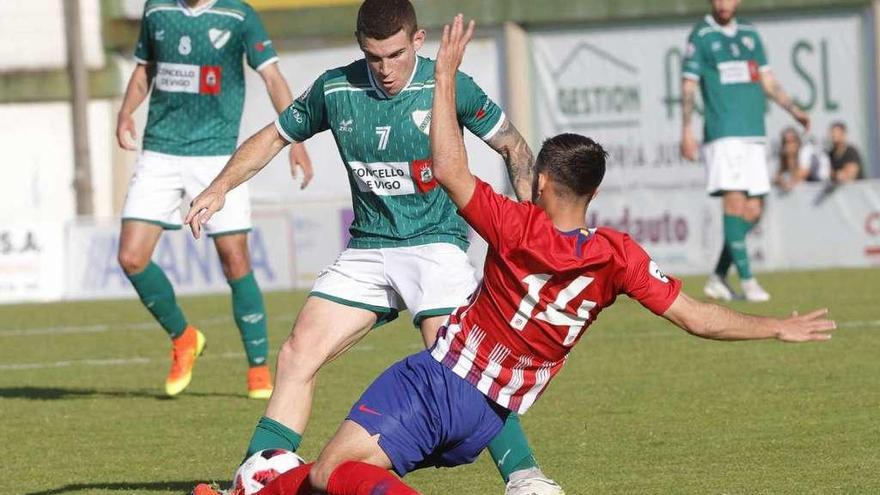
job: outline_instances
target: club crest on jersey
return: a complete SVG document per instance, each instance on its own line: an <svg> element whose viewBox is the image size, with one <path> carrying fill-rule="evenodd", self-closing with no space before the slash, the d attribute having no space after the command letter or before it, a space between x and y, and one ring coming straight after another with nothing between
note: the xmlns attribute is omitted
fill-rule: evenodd
<svg viewBox="0 0 880 495"><path fill-rule="evenodd" d="M649 271L650 275L664 283L668 283L669 281L668 277L662 272L656 262L651 259L649 266Z"/></svg>
<svg viewBox="0 0 880 495"><path fill-rule="evenodd" d="M155 32L154 39L156 41L163 41L164 39L165 31L163 30L159 30Z"/></svg>
<svg viewBox="0 0 880 495"><path fill-rule="evenodd" d="M433 175L432 162L429 158L426 160L416 160L411 163L411 175L418 191L426 193L439 186Z"/></svg>
<svg viewBox="0 0 880 495"><path fill-rule="evenodd" d="M178 46L178 50L180 54L186 56L190 54L192 50L192 46L191 37L185 35L180 38Z"/></svg>
<svg viewBox="0 0 880 495"><path fill-rule="evenodd" d="M215 49L219 50L225 46L231 37L231 31L212 28L208 30L208 35L211 42Z"/></svg>
<svg viewBox="0 0 880 495"><path fill-rule="evenodd" d="M754 51L755 47L755 43L754 39L750 36L745 36L742 40L743 45L750 51Z"/></svg>
<svg viewBox="0 0 880 495"><path fill-rule="evenodd" d="M431 110L417 110L412 113L412 118L415 124L419 130L423 133L427 135L430 133L430 127L432 115Z"/></svg>

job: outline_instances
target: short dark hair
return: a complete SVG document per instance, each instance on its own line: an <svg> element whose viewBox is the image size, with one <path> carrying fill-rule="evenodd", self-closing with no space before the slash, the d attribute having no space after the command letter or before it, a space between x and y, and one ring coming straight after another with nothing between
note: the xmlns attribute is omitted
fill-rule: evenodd
<svg viewBox="0 0 880 495"><path fill-rule="evenodd" d="M548 139L544 142L536 160L536 173L544 172L557 184L562 186L574 195L581 197L593 194L601 183L605 173L607 153L600 144L589 138L581 135L570 133L564 133Z"/></svg>
<svg viewBox="0 0 880 495"><path fill-rule="evenodd" d="M832 129L837 128L845 132L847 131L847 127L845 123L842 121L836 121L832 122L831 127Z"/></svg>
<svg viewBox="0 0 880 495"><path fill-rule="evenodd" d="M409 36L414 35L418 29L418 25L415 10L410 0L365 0L358 10L356 35L359 41L366 37L378 40L383 40L389 38L402 30L406 31Z"/></svg>

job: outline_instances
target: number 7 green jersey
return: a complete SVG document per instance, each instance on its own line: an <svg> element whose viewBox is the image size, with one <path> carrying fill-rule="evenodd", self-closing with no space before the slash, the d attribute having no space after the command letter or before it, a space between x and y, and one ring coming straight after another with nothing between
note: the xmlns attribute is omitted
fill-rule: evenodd
<svg viewBox="0 0 880 495"><path fill-rule="evenodd" d="M351 190L354 213L349 248L374 248L397 247L447 242L466 249L468 228L448 196L432 177L429 134L434 90L434 60L418 57L411 79L401 92L393 96L388 95L373 78L365 60L361 59L347 66L330 70L321 75L310 88L279 116L275 127L289 142L302 142L318 132L331 130L346 169ZM456 98L459 123L484 140L489 140L498 132L505 120L504 112L466 75L458 73Z"/></svg>

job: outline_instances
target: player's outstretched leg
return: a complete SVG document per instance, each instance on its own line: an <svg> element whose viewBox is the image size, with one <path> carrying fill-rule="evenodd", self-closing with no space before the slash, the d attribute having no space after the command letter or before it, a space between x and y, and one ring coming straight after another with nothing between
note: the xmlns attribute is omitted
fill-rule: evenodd
<svg viewBox="0 0 880 495"><path fill-rule="evenodd" d="M118 258L120 265L137 292L143 304L172 339L172 363L165 385L166 393L171 396L177 395L189 385L195 360L203 351L205 344L204 334L188 324L177 302L173 287L161 268L149 260L162 232L162 227L145 222L135 221L124 221L122 225Z"/></svg>
<svg viewBox="0 0 880 495"><path fill-rule="evenodd" d="M419 495L417 491L408 486L391 473L392 462L379 445L379 435L372 436L361 426L350 420L345 420L323 451L310 472L310 480L313 489L326 491L329 495L371 495L377 493L388 495Z"/></svg>
<svg viewBox="0 0 880 495"><path fill-rule="evenodd" d="M363 338L377 321L377 316L373 312L313 296L308 298L299 315L290 336L282 346L278 356L275 387L266 410L266 415L259 420L249 444L245 459L258 451L270 448L280 448L297 451L310 415L314 387L317 373L324 364L342 353Z"/></svg>
<svg viewBox="0 0 880 495"><path fill-rule="evenodd" d="M247 379L248 397L256 399L268 399L272 392L272 383L267 361L268 352L267 317L262 294L252 271L247 243L247 235L242 233L213 236L224 272L231 289L233 316L240 333L249 367Z"/></svg>

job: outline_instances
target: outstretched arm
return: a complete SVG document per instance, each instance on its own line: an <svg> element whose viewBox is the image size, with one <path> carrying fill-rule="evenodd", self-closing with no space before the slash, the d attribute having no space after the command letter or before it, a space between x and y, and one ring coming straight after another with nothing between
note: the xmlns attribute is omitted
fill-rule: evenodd
<svg viewBox="0 0 880 495"><path fill-rule="evenodd" d="M488 145L501 155L505 162L508 172L510 181L513 186L517 198L521 201L531 201L534 164L534 158L530 148L514 125L506 118L496 135L487 141Z"/></svg>
<svg viewBox="0 0 880 495"><path fill-rule="evenodd" d="M201 227L208 222L212 215L221 209L225 202L225 196L228 192L249 179L269 163L288 143L281 135L274 124L270 124L247 140L237 149L221 172L204 191L193 200L185 221L191 227L193 235L197 240L200 236Z"/></svg>
<svg viewBox="0 0 880 495"><path fill-rule="evenodd" d="M774 338L786 342L802 342L827 340L832 337L828 332L836 328L836 323L832 320L827 319L828 309L816 310L800 317L797 313L786 319L748 315L719 305L700 302L681 292L663 316L667 319L687 332L703 338L717 340L753 340Z"/></svg>
<svg viewBox="0 0 880 495"><path fill-rule="evenodd" d="M471 20L466 30L460 13L455 18L451 27L447 24L444 28L435 66L435 78L436 82L432 113L432 122L430 132L434 176L460 210L467 205L473 194L476 182L468 167L467 157L461 131L458 124L455 95L457 69L461 63L466 46L473 35L475 24Z"/></svg>
<svg viewBox="0 0 880 495"><path fill-rule="evenodd" d="M790 96L786 93L770 70L763 70L761 73L761 83L764 91L767 96L785 110L798 122L807 130L809 130L810 124L810 119L808 115L794 103Z"/></svg>
<svg viewBox="0 0 880 495"><path fill-rule="evenodd" d="M277 63L271 63L261 69L259 73L264 82L276 113L279 114L283 111L294 101L286 79L281 72ZM302 169L303 178L301 189L306 188L314 175L311 160L303 143L295 143L291 145L289 158L291 174L295 179L298 174L297 168Z"/></svg>

